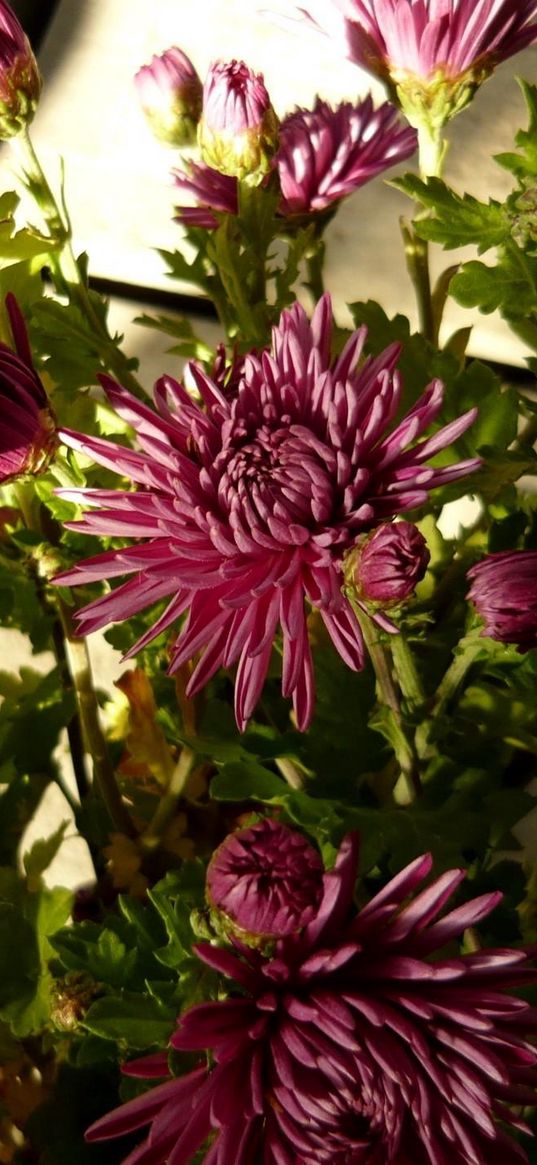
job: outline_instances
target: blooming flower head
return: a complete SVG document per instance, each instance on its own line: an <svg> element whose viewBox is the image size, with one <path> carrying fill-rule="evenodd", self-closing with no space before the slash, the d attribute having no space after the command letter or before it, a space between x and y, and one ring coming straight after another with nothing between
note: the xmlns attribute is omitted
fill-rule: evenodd
<svg viewBox="0 0 537 1165"><path fill-rule="evenodd" d="M174 46L159 55L154 55L150 63L140 68L134 80L141 106L155 136L170 145L182 147L195 143L197 126L201 113L203 85L190 59L178 47Z"/></svg>
<svg viewBox="0 0 537 1165"><path fill-rule="evenodd" d="M346 570L350 585L354 586L359 597L367 602L379 603L385 606L400 603L409 597L425 574L430 556L424 537L413 523L406 521L382 524L355 549L349 557Z"/></svg>
<svg viewBox="0 0 537 1165"><path fill-rule="evenodd" d="M468 578L471 582L469 596L479 615L486 621L482 634L503 643L516 644L522 653L537 646L537 551L530 550L522 551L515 550L488 555L468 572Z"/></svg>
<svg viewBox="0 0 537 1165"><path fill-rule="evenodd" d="M0 0L0 140L4 140L16 135L31 121L35 112L41 89L41 79L36 61L27 36L10 6L5 0Z"/></svg>
<svg viewBox="0 0 537 1165"><path fill-rule="evenodd" d="M306 9L299 9L309 22L336 39L349 58L386 82L392 93L396 95L411 123L417 125L426 113L439 127L470 101L476 89L489 75L497 64L537 40L537 0L383 0L310 0Z"/></svg>
<svg viewBox="0 0 537 1165"><path fill-rule="evenodd" d="M462 869L450 870L423 888L432 865L430 855L421 856L402 871L359 912L352 906L357 864L357 839L351 834L343 841L334 869L324 875L323 891L316 914L301 933L279 939L269 953L250 949L235 941L234 952L204 943L195 948L199 957L229 980L229 998L192 1007L182 1017L170 1043L175 1050L212 1053L212 1067L201 1066L185 1077L168 1080L109 1114L90 1128L86 1138L93 1142L151 1126L147 1139L127 1158L129 1165L186 1165L212 1132L215 1136L203 1159L205 1165L252 1165L261 1160L271 1165L486 1165L527 1164L527 1155L502 1126L525 1127L508 1106L535 1104L536 1052L526 1038L536 1027L530 1006L510 992L535 978L524 951L499 949L460 954L456 943L466 928L475 926L492 911L502 895L491 892L444 913L444 907L466 875ZM149 1077L168 1075L166 1055L158 1054L126 1066L130 1074Z"/></svg>
<svg viewBox="0 0 537 1165"><path fill-rule="evenodd" d="M254 938L278 938L296 932L312 919L316 912L322 892L322 863L318 853L302 834L279 822L267 818L255 825L230 834L214 853L207 870L207 896L209 904L217 908L239 930Z"/></svg>
<svg viewBox="0 0 537 1165"><path fill-rule="evenodd" d="M15 348L15 352L6 344L0 342L0 484L25 474L37 474L46 468L58 444L54 417L44 389L33 365L24 321L14 296L10 293L6 298L6 306L10 322Z"/></svg>
<svg viewBox="0 0 537 1165"><path fill-rule="evenodd" d="M318 215L331 207L386 169L410 156L417 145L415 132L407 126L402 126L393 105L385 101L376 111L369 96L356 103L344 102L334 108L318 97L313 109L299 108L283 119L280 125L279 148L272 162L282 191L277 213L284 218ZM195 207L178 207L177 219L185 224L214 229L219 223L213 211L237 215L238 211L237 181L205 165L190 164L189 171L174 170L175 185L195 200Z"/></svg>
<svg viewBox="0 0 537 1165"><path fill-rule="evenodd" d="M278 139L278 123L262 76L253 72L244 62L234 60L228 63L216 62L210 69L203 88L203 109L198 134L203 161L222 173L257 184L269 170Z"/></svg>
<svg viewBox="0 0 537 1165"><path fill-rule="evenodd" d="M102 381L112 406L137 431L140 452L97 438L64 430L63 441L143 487L137 491L62 491L64 496L97 508L73 527L91 533L143 539L142 545L108 551L59 577L67 585L131 574L133 578L77 614L83 634L130 616L168 595L170 604L151 630L130 650L130 656L189 611L171 657L172 673L200 652L186 694L198 692L218 668L237 666L235 696L236 721L243 730L261 694L278 626L283 640L283 694L292 698L299 728L307 728L314 710L314 675L307 630L305 601L318 608L338 652L352 669L364 666L363 642L356 618L343 590L342 559L358 537L384 520L424 504L432 487L460 478L480 464L475 459L434 469L425 462L460 436L476 417L473 409L423 441L419 438L437 417L442 405L443 386L435 379L407 415L394 425L403 387L396 366L401 346L396 344L358 366L368 329L356 330L336 360L331 358L332 315L329 296L321 297L310 323L300 304L283 312L269 351L248 354L236 392L228 398L196 364L189 367L202 401L194 401L180 384L165 376L155 387L156 412L105 376Z"/></svg>
<svg viewBox="0 0 537 1165"><path fill-rule="evenodd" d="M275 160L282 196L278 211L281 215L308 214L321 211L348 195L381 172L412 154L417 144L415 133L407 126L401 125L395 109L388 101L375 111L370 95L356 104L345 102L334 108L318 97L313 110L298 109L283 120L280 129L280 146Z"/></svg>

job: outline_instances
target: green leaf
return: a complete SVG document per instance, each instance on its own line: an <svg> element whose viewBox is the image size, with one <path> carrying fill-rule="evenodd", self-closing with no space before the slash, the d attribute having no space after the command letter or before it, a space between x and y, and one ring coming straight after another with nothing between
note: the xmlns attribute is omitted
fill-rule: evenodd
<svg viewBox="0 0 537 1165"><path fill-rule="evenodd" d="M523 94L529 114L529 124L527 130L521 130L516 134L515 141L520 148L520 153L507 152L495 155L495 160L503 167L519 177L537 175L537 87L518 77L518 82Z"/></svg>
<svg viewBox="0 0 537 1165"><path fill-rule="evenodd" d="M464 264L458 274L453 277L450 289L454 299L464 307L478 307L481 312L488 314L499 308L507 318L521 318L537 311L537 260L525 255L517 245L512 241L509 251L502 252L496 266L488 266L476 259Z"/></svg>
<svg viewBox="0 0 537 1165"><path fill-rule="evenodd" d="M106 997L96 1000L89 1009L84 1020L84 1026L94 1034L117 1042L122 1046L134 1049L144 1049L152 1046L165 1047L173 1030L175 1022L175 1012L159 1003L153 996L142 997L138 994L124 993L118 997Z"/></svg>
<svg viewBox="0 0 537 1165"><path fill-rule="evenodd" d="M459 195L438 178L430 177L425 181L410 173L390 183L430 210L435 211L433 216L415 218L413 225L418 235L425 239L441 243L446 250L473 243L478 246L478 253L482 253L494 246L500 245L509 235L509 222L501 204L491 198L488 203L480 202L469 194Z"/></svg>
<svg viewBox="0 0 537 1165"><path fill-rule="evenodd" d="M46 839L37 839L29 850L24 854L23 863L26 874L29 878L38 880L40 876L50 865L61 847L69 821L62 822L54 832Z"/></svg>

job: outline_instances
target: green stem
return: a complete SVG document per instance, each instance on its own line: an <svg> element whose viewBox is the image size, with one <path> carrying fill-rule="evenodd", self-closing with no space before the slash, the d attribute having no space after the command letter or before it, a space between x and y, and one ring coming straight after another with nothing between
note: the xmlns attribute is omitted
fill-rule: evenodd
<svg viewBox="0 0 537 1165"><path fill-rule="evenodd" d="M326 247L322 238L318 238L307 253L306 257L307 275L308 273L307 285L311 293L314 305L323 295L325 290L324 285L323 273Z"/></svg>
<svg viewBox="0 0 537 1165"><path fill-rule="evenodd" d="M408 221L401 219L400 223L404 246L406 265L415 291L420 332L432 345L437 346L438 340L439 321L435 320L429 266L429 253L427 241L420 238Z"/></svg>
<svg viewBox="0 0 537 1165"><path fill-rule="evenodd" d="M288 757L276 757L275 763L279 771L287 782L291 789L298 791L304 789L304 781L296 765Z"/></svg>
<svg viewBox="0 0 537 1165"><path fill-rule="evenodd" d="M71 228L65 212L60 208L41 165L27 127L20 135L11 141L21 160L28 188L43 216L52 242L58 246L58 251L52 250L50 256L50 266L62 291L64 287L70 299L74 300L87 321L93 333L103 365L118 376L124 386L138 396L145 396L142 387L128 366L128 359L116 345L94 306L82 271L73 249L71 239Z"/></svg>
<svg viewBox="0 0 537 1165"><path fill-rule="evenodd" d="M418 127L418 143L420 176L426 181L429 177L441 177L444 162L447 151L447 143L444 138L440 127L433 127L423 120Z"/></svg>
<svg viewBox="0 0 537 1165"><path fill-rule="evenodd" d="M393 636L390 641L391 652L395 670L400 688L410 711L415 712L424 706L426 700L424 689L416 666L415 659L404 634L401 630L397 635Z"/></svg>
<svg viewBox="0 0 537 1165"><path fill-rule="evenodd" d="M76 696L84 742L87 752L91 755L93 766L94 780L116 830L130 837L135 837L137 833L117 785L106 742L100 724L98 703L94 687L90 659L86 640L74 634L70 612L62 600L58 598L57 603L63 630L67 661Z"/></svg>
<svg viewBox="0 0 537 1165"><path fill-rule="evenodd" d="M391 719L390 736L401 772L401 777L394 790L394 795L400 804L410 804L421 792L421 784L413 744L406 735L398 693L393 678L388 654L380 641L375 623L351 599L376 676L378 698L387 709Z"/></svg>
<svg viewBox="0 0 537 1165"><path fill-rule="evenodd" d="M152 820L140 840L143 847L147 850L152 850L156 848L165 829L175 812L178 801L184 792L193 769L196 758L194 751L189 746L183 746L177 763L172 773L167 787L159 803Z"/></svg>
<svg viewBox="0 0 537 1165"><path fill-rule="evenodd" d="M430 715L420 731L416 735L416 740L419 757L426 758L431 755L431 739L435 722L444 716L457 696L471 667L484 645L480 633L477 629L459 643L457 653L437 689Z"/></svg>

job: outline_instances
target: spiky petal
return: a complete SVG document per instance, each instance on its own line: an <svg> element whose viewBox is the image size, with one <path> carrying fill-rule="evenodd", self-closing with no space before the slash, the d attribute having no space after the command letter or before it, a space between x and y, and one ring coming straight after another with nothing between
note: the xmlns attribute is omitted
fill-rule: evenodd
<svg viewBox="0 0 537 1165"><path fill-rule="evenodd" d="M212 1066L160 1085L101 1119L87 1131L87 1139L97 1141L150 1126L148 1137L127 1159L129 1165L186 1165L212 1132L215 1136L202 1161L207 1165L251 1165L260 1160L272 1165L464 1165L527 1165L527 1156L505 1129L526 1127L509 1106L535 1104L535 1049L529 1038L536 1027L534 1012L511 989L535 979L524 951L491 949L462 955L456 945L465 928L477 926L502 897L491 892L444 913L445 906L464 878L464 870L450 870L423 887L432 865L429 855L413 861L358 913L352 905L358 853L356 836L350 834L342 843L334 869L324 876L324 890L316 915L301 934L280 939L270 953L263 954L235 943L235 953L205 943L197 947L198 956L227 979L230 998L195 1006L183 1015L170 1045L180 1051L212 1053ZM143 1059L126 1070L144 1075ZM147 1076L155 1074L154 1057L149 1057Z"/></svg>
<svg viewBox="0 0 537 1165"><path fill-rule="evenodd" d="M478 613L486 622L482 634L498 641L517 645L521 653L537 646L537 550L519 551L515 550L488 555L468 572L468 578L472 583L468 596L474 604Z"/></svg>
<svg viewBox="0 0 537 1165"><path fill-rule="evenodd" d="M306 601L318 609L341 657L355 671L364 665L363 641L355 615L343 592L342 559L358 537L389 518L424 504L434 486L458 479L480 465L475 459L434 469L426 461L461 435L476 417L473 409L423 441L422 434L438 418L444 390L438 380L432 382L408 414L393 427L403 387L396 365L401 349L397 343L357 367L367 333L365 327L354 333L338 358L331 360L332 314L329 296L321 298L310 322L299 303L284 312L273 334L272 350L248 355L236 391L228 397L197 365L189 366L202 401L195 402L180 384L165 376L155 387L156 412L107 377L101 378L112 406L137 432L140 452L104 440L63 430L64 442L144 488L137 491L62 491L63 495L93 507L75 527L91 534L142 539L141 545L109 551L60 576L57 581L70 585L131 574L130 580L78 613L79 630L86 633L127 618L166 596L170 604L151 630L128 652L130 656L189 611L172 653L171 672L201 652L188 686L189 696L200 690L219 668L236 666L235 709L239 729L246 727L261 693L278 627L283 639L283 695L292 698L298 725L305 730L314 712L314 674L306 622Z"/></svg>

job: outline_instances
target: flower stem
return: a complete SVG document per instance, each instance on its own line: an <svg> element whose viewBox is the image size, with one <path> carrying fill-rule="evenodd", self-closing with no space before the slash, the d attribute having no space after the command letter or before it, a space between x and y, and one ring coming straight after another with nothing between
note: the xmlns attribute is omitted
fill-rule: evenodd
<svg viewBox="0 0 537 1165"><path fill-rule="evenodd" d="M459 643L456 655L437 689L430 715L416 735L416 742L419 756L425 759L431 755L431 740L434 726L445 714L456 697L466 677L469 670L483 647L483 642L479 630L475 630Z"/></svg>
<svg viewBox="0 0 537 1165"><path fill-rule="evenodd" d="M50 254L50 266L60 286L64 285L70 300L74 300L89 325L95 340L103 365L118 376L124 386L130 389L137 396L144 396L143 389L130 369L128 359L110 336L104 321L97 312L91 298L84 274L73 250L71 238L71 226L64 206L59 206L37 155L27 127L22 133L11 141L21 160L26 184L44 219L54 248Z"/></svg>
<svg viewBox="0 0 537 1165"><path fill-rule="evenodd" d="M296 765L288 757L276 757L275 763L279 771L287 782L291 789L298 791L302 790L304 786L304 781Z"/></svg>
<svg viewBox="0 0 537 1165"><path fill-rule="evenodd" d="M394 795L399 804L411 804L421 792L421 784L413 742L408 739L405 729L398 692L393 678L389 656L379 638L376 626L357 604L353 605L376 676L378 698L384 706L389 717L388 730L386 734L393 746L400 769L401 776L394 789Z"/></svg>
<svg viewBox="0 0 537 1165"><path fill-rule="evenodd" d="M429 265L429 249L427 241L419 237L413 225L401 219L401 224L407 268L415 290L420 330L423 336L437 347L441 318L435 311L432 292ZM425 182L432 177L440 177L447 148L447 144L440 129L431 127L424 120L418 128L419 162L420 175ZM430 214L418 207L415 216L414 222Z"/></svg>
<svg viewBox="0 0 537 1165"><path fill-rule="evenodd" d="M307 285L312 297L314 305L324 295L324 285L323 274L325 254L325 244L322 238L317 238L314 242L306 254L306 262L308 278Z"/></svg>
<svg viewBox="0 0 537 1165"><path fill-rule="evenodd" d="M171 775L169 782L147 829L139 840L145 850L154 850L158 846L161 836L176 810L177 802L184 792L193 769L196 758L194 751L189 746L183 746L178 760Z"/></svg>
<svg viewBox="0 0 537 1165"><path fill-rule="evenodd" d="M391 653L399 686L411 712L415 712L425 704L425 692L416 665L415 659L404 634L401 630L397 635L393 636L390 641Z"/></svg>
<svg viewBox="0 0 537 1165"><path fill-rule="evenodd" d="M69 610L61 599L57 598L58 610L63 629L66 657L76 696L85 748L92 757L94 780L116 830L134 838L137 833L117 785L107 746L99 720L99 709L93 681L90 659L86 640L75 635Z"/></svg>

